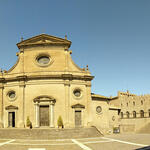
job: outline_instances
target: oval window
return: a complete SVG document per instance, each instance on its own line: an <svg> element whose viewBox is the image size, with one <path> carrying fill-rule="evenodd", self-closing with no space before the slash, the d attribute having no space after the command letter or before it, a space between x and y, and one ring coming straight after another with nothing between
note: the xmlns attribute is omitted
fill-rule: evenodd
<svg viewBox="0 0 150 150"><path fill-rule="evenodd" d="M15 91L10 91L8 94L9 99L13 99L17 96L16 95Z"/></svg>
<svg viewBox="0 0 150 150"><path fill-rule="evenodd" d="M97 106L96 108L96 112L99 113L103 110L102 109L101 106Z"/></svg>
<svg viewBox="0 0 150 150"><path fill-rule="evenodd" d="M41 65L45 65L49 64L50 60L51 59L47 56L41 56L37 58L37 62Z"/></svg>
<svg viewBox="0 0 150 150"><path fill-rule="evenodd" d="M76 97L80 97L81 95L81 90L77 89L75 90L73 91L75 92L73 92Z"/></svg>

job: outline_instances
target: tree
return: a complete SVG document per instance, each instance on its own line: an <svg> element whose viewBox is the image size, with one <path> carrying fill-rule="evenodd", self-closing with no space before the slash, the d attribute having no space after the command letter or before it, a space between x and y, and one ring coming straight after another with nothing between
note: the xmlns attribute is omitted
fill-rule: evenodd
<svg viewBox="0 0 150 150"><path fill-rule="evenodd" d="M60 115L57 121L58 127L63 127L63 121Z"/></svg>
<svg viewBox="0 0 150 150"><path fill-rule="evenodd" d="M31 123L30 118L29 120L29 116L27 116L26 126L29 127L30 127Z"/></svg>

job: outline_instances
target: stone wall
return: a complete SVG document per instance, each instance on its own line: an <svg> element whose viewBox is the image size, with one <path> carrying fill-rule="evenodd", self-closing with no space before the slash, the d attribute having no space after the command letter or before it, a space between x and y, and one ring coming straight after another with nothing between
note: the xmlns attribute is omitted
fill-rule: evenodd
<svg viewBox="0 0 150 150"><path fill-rule="evenodd" d="M133 130L135 132L139 130L150 122L150 96L149 94L145 95L140 95L140 96L133 94L129 93L129 91L125 92L119 92L118 97L118 104L119 102L121 107L121 111L120 115L121 121L122 132L129 132Z"/></svg>

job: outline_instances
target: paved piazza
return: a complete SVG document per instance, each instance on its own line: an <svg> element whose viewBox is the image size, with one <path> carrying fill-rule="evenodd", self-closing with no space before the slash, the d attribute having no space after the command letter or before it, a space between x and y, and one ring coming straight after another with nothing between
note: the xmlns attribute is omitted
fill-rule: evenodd
<svg viewBox="0 0 150 150"><path fill-rule="evenodd" d="M111 135L103 137L88 138L74 139L68 139L48 140L41 140L13 139L0 139L0 150L133 150L138 149L149 150L148 146L150 145L150 134L117 134L115 135Z"/></svg>

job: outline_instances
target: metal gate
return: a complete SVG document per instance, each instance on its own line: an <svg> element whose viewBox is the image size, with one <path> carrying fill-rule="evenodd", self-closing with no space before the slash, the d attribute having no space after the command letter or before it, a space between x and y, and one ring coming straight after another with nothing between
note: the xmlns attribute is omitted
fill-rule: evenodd
<svg viewBox="0 0 150 150"><path fill-rule="evenodd" d="M49 106L40 106L40 126L49 126Z"/></svg>
<svg viewBox="0 0 150 150"><path fill-rule="evenodd" d="M81 111L79 110L80 111L75 111L75 127L80 127L81 125Z"/></svg>

